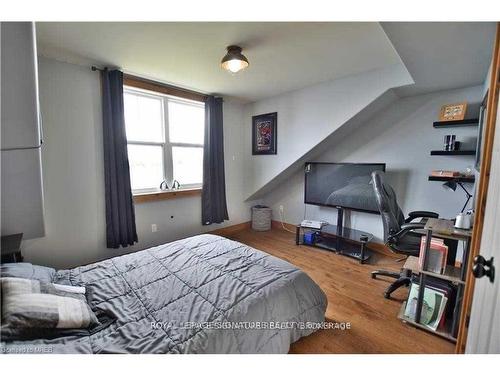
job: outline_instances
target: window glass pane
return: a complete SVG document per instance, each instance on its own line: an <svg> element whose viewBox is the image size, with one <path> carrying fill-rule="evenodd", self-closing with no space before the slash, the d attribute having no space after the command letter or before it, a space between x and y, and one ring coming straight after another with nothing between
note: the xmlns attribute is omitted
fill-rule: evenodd
<svg viewBox="0 0 500 375"><path fill-rule="evenodd" d="M143 189L159 188L160 183L163 181L163 153L162 146L138 145L128 144L128 154L130 169L132 190Z"/></svg>
<svg viewBox="0 0 500 375"><path fill-rule="evenodd" d="M190 184L201 184L202 180L203 148L199 147L172 147L173 169L173 177L178 180L181 185Z"/></svg>
<svg viewBox="0 0 500 375"><path fill-rule="evenodd" d="M182 143L203 144L204 132L204 107L187 103L181 103L173 101L169 101L168 105L169 125L169 132L170 142L177 143Z"/></svg>
<svg viewBox="0 0 500 375"><path fill-rule="evenodd" d="M126 131L128 140L139 141L163 142L162 107L162 98L157 98L124 92L124 108Z"/></svg>

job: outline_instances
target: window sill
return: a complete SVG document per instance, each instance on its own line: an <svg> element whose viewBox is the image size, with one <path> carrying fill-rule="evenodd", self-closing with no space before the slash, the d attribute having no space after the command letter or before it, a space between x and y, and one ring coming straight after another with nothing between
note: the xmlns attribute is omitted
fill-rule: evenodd
<svg viewBox="0 0 500 375"><path fill-rule="evenodd" d="M186 189L163 191L159 192L145 193L137 193L133 195L134 203L144 203L162 200L182 198L186 197L195 196L201 196L202 188L194 188L192 189Z"/></svg>

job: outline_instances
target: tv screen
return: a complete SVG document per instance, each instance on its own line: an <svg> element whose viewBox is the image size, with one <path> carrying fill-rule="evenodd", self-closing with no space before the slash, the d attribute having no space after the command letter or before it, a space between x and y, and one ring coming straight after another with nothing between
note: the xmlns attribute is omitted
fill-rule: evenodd
<svg viewBox="0 0 500 375"><path fill-rule="evenodd" d="M376 164L352 163L328 163L310 162L305 164L305 203L314 205L336 207L340 207L348 209L373 213L379 213L371 180L371 173L374 171L385 171L385 164L381 163Z"/></svg>

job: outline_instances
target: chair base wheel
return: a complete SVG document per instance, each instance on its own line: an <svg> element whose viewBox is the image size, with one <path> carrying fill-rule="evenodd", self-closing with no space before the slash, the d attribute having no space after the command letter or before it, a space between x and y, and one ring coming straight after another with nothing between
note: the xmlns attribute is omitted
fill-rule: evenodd
<svg viewBox="0 0 500 375"><path fill-rule="evenodd" d="M381 270L372 271L371 276L373 280L378 276L382 276L397 279L392 283L391 283L385 291L383 296L387 299L390 299L392 292L404 286L407 287L411 284L411 270L406 269L402 269L400 273L395 272L391 271Z"/></svg>

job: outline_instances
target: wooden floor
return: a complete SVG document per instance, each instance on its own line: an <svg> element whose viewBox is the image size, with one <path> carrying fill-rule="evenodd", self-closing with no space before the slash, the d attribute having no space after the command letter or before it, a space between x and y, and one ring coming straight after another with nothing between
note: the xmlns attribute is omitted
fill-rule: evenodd
<svg viewBox="0 0 500 375"><path fill-rule="evenodd" d="M394 301L383 298L383 292L389 282L384 280L373 280L370 276L371 271L379 268L399 270L402 264L397 259L376 254L369 264L361 265L355 260L316 248L295 245L293 234L280 229L274 229L268 232L256 232L248 229L227 236L231 238L290 262L303 270L316 282L327 295L328 303L326 318L331 321L351 323L351 329L346 331L334 330L321 330L292 344L291 353L454 353L454 344L443 339L403 323L396 317L402 302L407 297L407 289L403 288L393 294Z"/></svg>

